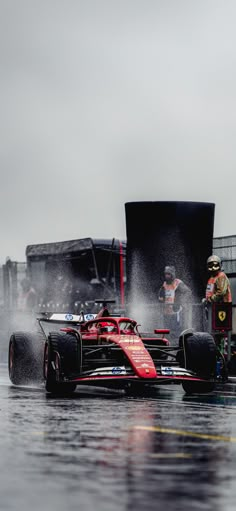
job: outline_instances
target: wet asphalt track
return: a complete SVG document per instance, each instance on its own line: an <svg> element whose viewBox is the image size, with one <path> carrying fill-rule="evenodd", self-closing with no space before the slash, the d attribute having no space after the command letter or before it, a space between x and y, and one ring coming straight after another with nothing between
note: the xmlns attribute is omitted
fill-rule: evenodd
<svg viewBox="0 0 236 511"><path fill-rule="evenodd" d="M217 390L213 395L186 397L181 386L164 387L157 391L155 396L148 398L136 398L117 396L82 395L78 393L72 398L47 398L43 389L31 387L15 388L9 383L6 366L0 365L0 408L1 418L0 451L0 511L22 510L27 511L50 510L63 511L86 510L107 511L158 510L164 507L169 510L194 510L234 511L236 501L236 384L229 384Z"/></svg>

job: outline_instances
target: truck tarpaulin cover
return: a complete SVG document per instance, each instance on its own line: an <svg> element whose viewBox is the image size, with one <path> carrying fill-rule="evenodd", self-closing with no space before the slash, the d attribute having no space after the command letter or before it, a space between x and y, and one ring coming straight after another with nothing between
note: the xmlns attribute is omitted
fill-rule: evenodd
<svg viewBox="0 0 236 511"><path fill-rule="evenodd" d="M69 254L82 252L84 251L96 249L112 251L119 252L119 244L118 239L114 241L110 239L100 239L84 238L82 239L70 240L66 241L46 243L30 245L27 246L26 251L26 255L27 259L29 258L41 256L48 256ZM123 250L124 252L126 247L126 243L122 242Z"/></svg>

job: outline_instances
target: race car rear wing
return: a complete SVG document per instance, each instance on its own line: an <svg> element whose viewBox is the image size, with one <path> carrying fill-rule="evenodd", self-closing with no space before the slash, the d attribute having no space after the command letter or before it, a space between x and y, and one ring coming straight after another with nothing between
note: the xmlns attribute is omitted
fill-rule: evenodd
<svg viewBox="0 0 236 511"><path fill-rule="evenodd" d="M51 313L45 312L47 313L41 313L41 317L36 318L38 321L51 322L55 322L75 324L82 323L96 318L97 314L91 313L83 313L83 312L78 315L79 314L65 313Z"/></svg>

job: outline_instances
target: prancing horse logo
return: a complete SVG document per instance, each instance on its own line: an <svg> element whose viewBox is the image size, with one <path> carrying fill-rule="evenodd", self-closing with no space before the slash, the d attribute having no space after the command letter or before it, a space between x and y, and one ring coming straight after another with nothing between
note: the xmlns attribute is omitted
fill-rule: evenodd
<svg viewBox="0 0 236 511"><path fill-rule="evenodd" d="M224 311L219 311L218 314L218 316L221 322L222 321L223 322L225 320L226 316L226 312Z"/></svg>

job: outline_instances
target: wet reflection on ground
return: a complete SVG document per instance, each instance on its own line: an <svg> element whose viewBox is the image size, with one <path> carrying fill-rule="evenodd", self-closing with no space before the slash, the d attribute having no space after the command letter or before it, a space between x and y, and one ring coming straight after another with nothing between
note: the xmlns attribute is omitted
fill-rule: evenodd
<svg viewBox="0 0 236 511"><path fill-rule="evenodd" d="M230 511L234 509L236 496L235 482L236 458L236 385L228 385L218 389L213 395L205 396L186 397L180 386L165 387L157 391L156 396L149 398L132 398L104 395L103 397L78 395L71 399L46 397L43 389L33 388L14 388L9 384L6 369L2 367L0 381L1 432L0 436L1 506L4 510L28 509L41 510L76 510L80 509L101 511L156 510L161 506L167 506L169 511L180 509Z"/></svg>

